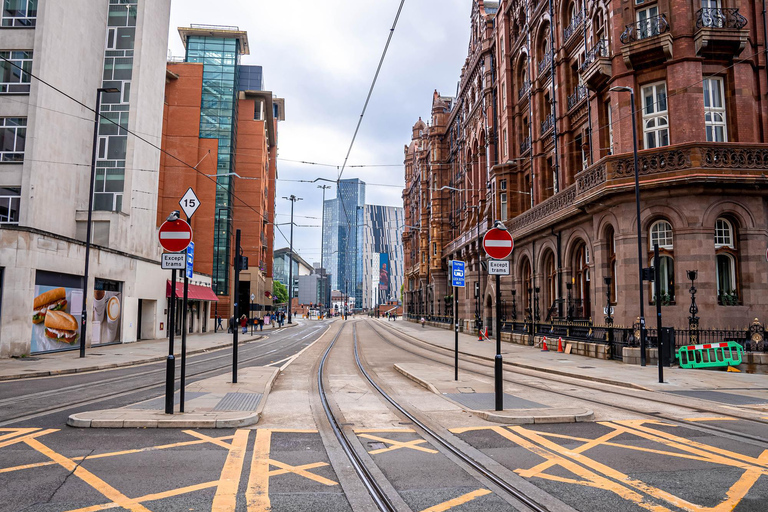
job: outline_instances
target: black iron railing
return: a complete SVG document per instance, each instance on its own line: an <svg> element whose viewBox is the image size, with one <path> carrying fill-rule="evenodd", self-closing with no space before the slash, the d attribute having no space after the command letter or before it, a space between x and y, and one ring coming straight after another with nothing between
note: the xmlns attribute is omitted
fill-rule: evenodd
<svg viewBox="0 0 768 512"><path fill-rule="evenodd" d="M521 85L521 86L518 93L518 100L521 100L527 93L530 89L531 84L529 80L525 80Z"/></svg>
<svg viewBox="0 0 768 512"><path fill-rule="evenodd" d="M696 28L741 29L745 27L747 23L747 19L739 13L739 8L702 8L696 12Z"/></svg>
<svg viewBox="0 0 768 512"><path fill-rule="evenodd" d="M582 22L584 17L584 13L583 11L576 14L569 25L564 29L564 41L568 41L571 37L573 35L576 33Z"/></svg>
<svg viewBox="0 0 768 512"><path fill-rule="evenodd" d="M608 57L609 53L608 40L604 38L605 39L600 39L597 43L588 50L585 56L585 59L579 69L579 73L583 73L597 58L602 57Z"/></svg>
<svg viewBox="0 0 768 512"><path fill-rule="evenodd" d="M551 130L554 126L555 120L555 118L553 114L549 114L541 123L541 133L542 135L546 133Z"/></svg>
<svg viewBox="0 0 768 512"><path fill-rule="evenodd" d="M543 56L542 60L539 61L537 65L538 76L548 75L551 70L551 64L553 56L552 52L548 52Z"/></svg>
<svg viewBox="0 0 768 512"><path fill-rule="evenodd" d="M587 97L587 88L582 85L577 85L573 94L567 97L567 107L569 111L578 104L585 98Z"/></svg>
<svg viewBox="0 0 768 512"><path fill-rule="evenodd" d="M665 14L661 14L656 16L648 18L626 26L624 31L619 38L623 44L626 44L651 37L657 36L670 30Z"/></svg>
<svg viewBox="0 0 768 512"><path fill-rule="evenodd" d="M520 145L520 153L522 154L530 150L531 146L531 137L527 137L522 140L522 141Z"/></svg>

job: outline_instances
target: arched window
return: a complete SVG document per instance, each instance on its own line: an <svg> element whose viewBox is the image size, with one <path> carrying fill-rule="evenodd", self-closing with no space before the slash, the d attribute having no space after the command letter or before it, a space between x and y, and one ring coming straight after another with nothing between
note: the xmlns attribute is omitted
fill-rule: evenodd
<svg viewBox="0 0 768 512"><path fill-rule="evenodd" d="M729 220L721 217L716 220L715 227L715 237L717 288L718 305L737 305L739 301L737 274L737 268L738 254L735 242L735 237L733 225Z"/></svg>
<svg viewBox="0 0 768 512"><path fill-rule="evenodd" d="M521 279L523 287L522 291L523 301L523 308L526 312L526 317L532 314L531 312L532 304L531 300L532 296L532 275L530 261L526 258L521 265Z"/></svg>
<svg viewBox="0 0 768 512"><path fill-rule="evenodd" d="M665 220L659 220L652 225L650 231L649 258L650 265L653 261L653 248L655 244L658 244L660 251L660 263L659 267L660 277L660 288L659 297L663 305L669 305L675 301L674 270L674 253L673 230L671 224ZM651 302L655 303L657 295L655 288L655 281L651 281Z"/></svg>
<svg viewBox="0 0 768 512"><path fill-rule="evenodd" d="M589 264L590 260L589 250L586 244L582 242L577 249L575 255L573 262L574 275L573 279L574 289L574 300L572 317L579 319L586 319L591 317L591 280Z"/></svg>
<svg viewBox="0 0 768 512"><path fill-rule="evenodd" d="M546 320L550 320L552 316L558 316L557 299L557 270L556 268L554 254L550 252L546 257L544 265L546 282L545 293L543 300L544 305L547 311Z"/></svg>

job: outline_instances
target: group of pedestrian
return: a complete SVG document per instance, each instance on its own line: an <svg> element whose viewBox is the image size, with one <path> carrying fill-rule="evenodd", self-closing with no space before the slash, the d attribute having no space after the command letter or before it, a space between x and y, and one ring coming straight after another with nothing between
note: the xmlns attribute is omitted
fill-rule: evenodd
<svg viewBox="0 0 768 512"><path fill-rule="evenodd" d="M278 327L278 328L282 328L284 324L285 320L285 313L281 311L278 311L275 316L275 321Z"/></svg>
<svg viewBox="0 0 768 512"><path fill-rule="evenodd" d="M236 322L234 315L229 318L227 333L233 333L239 324L243 334L247 334L248 318L243 314ZM281 311L274 314L273 320L280 328L284 326L286 317L286 313ZM265 323L265 318L254 317L252 321L253 329L263 331ZM222 320L222 316L216 316L215 331L219 329L223 330Z"/></svg>
<svg viewBox="0 0 768 512"><path fill-rule="evenodd" d="M396 321L396 319L397 315L394 313L387 312L386 315L388 321Z"/></svg>

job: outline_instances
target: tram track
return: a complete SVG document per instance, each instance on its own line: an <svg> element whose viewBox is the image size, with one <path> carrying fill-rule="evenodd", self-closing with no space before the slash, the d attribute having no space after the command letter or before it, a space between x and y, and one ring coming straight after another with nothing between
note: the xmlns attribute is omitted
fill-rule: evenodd
<svg viewBox="0 0 768 512"><path fill-rule="evenodd" d="M140 393L164 386L165 367L109 378L97 383L87 382L0 400L0 408L5 408L12 405L52 397L61 397L85 389L93 389L96 385L115 384L121 383L124 387L134 380L146 381L154 376L161 377L157 381L132 387L127 390L122 390L101 394L97 396L71 400L63 404L59 401L56 405L36 410L32 413L26 413L8 417L0 417L0 427L80 407ZM187 372L187 380L188 384L205 377L218 375L224 370L231 368L231 354L227 353L206 358L197 358L187 363L187 369L203 366L219 360L226 360L226 363L197 371ZM289 349L301 344L307 336L294 340L288 338L276 339L269 342L256 345L243 346L264 348L288 341L289 343L276 349L250 357L239 358L239 366L244 367L247 363L262 359L282 349ZM212 350L208 354L231 349L231 347ZM53 376L44 379L53 379L57 377ZM146 363L150 365L159 363Z"/></svg>
<svg viewBox="0 0 768 512"><path fill-rule="evenodd" d="M508 372L505 372L503 381L538 391L567 397L594 404L640 415L657 420L663 420L692 429L731 437L743 442L747 441L762 446L768 446L768 438L755 436L742 432L674 417L663 413L651 413L629 405L610 403L595 396L592 397L570 393L565 390L554 390L533 386L526 382L508 377ZM380 325L376 327L371 325L372 330L385 342L398 349L419 357L453 369L453 350L420 340L387 326ZM603 389L580 382L568 382L567 384L594 392L625 396L636 400L640 399L647 403L669 406L669 402L638 396L639 390L634 390L634 394L621 390L625 388L617 387L609 392ZM436 348L446 354L443 360L425 355L393 343L380 333L379 328L383 328L388 334L409 343L415 341L421 344L423 350L431 351ZM461 361L486 368L490 373L479 372L466 367L462 370L483 377L493 377L493 359L460 352ZM677 407L688 410L694 413L709 412L725 416L763 426L768 425L768 421L725 412L714 409L709 410L699 406L672 404ZM546 373L526 368L525 375L548 382L564 384L563 380L552 378ZM576 378L559 375L559 377L574 380ZM446 361L450 355L450 362Z"/></svg>
<svg viewBox="0 0 768 512"><path fill-rule="evenodd" d="M440 447L454 458L450 459L467 473L483 481L497 493L501 492L506 493L519 510L529 510L533 512L547 512L551 510L508 482L496 473L458 448L449 440L429 426L418 415L402 406L378 384L365 367L361 358L357 334L357 321L351 324L354 346L354 356L358 371L366 380L369 387L385 400L398 416L412 424L416 433L436 447ZM378 508L382 511L397 510L362 458L356 451L343 426L331 407L324 386L324 368L330 353L347 325L343 325L327 348L318 367L317 384L326 417L336 437L350 461L356 473Z"/></svg>

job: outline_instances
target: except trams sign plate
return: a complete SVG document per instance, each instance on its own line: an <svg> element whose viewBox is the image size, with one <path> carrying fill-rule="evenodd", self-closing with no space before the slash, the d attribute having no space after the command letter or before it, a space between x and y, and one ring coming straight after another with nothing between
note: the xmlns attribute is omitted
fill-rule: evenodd
<svg viewBox="0 0 768 512"><path fill-rule="evenodd" d="M489 260L488 263L489 275L509 275L510 271L510 262L508 261Z"/></svg>
<svg viewBox="0 0 768 512"><path fill-rule="evenodd" d="M186 266L186 252L180 253L163 253L162 256L161 269L171 269L184 270Z"/></svg>

